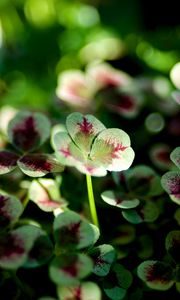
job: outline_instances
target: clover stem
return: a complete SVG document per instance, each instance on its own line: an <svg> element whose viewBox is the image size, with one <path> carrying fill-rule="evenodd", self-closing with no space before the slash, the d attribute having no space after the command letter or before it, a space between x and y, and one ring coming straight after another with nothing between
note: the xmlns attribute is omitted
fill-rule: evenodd
<svg viewBox="0 0 180 300"><path fill-rule="evenodd" d="M91 216L94 226L95 224L99 229L99 224L97 214L95 202L94 198L92 182L91 175L86 174L87 187L88 193L89 204L90 208Z"/></svg>

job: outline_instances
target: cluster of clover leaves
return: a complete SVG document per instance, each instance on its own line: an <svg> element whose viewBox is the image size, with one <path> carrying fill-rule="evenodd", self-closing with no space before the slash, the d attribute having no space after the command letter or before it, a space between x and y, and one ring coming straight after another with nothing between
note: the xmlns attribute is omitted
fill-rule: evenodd
<svg viewBox="0 0 180 300"><path fill-rule="evenodd" d="M35 268L48 263L49 269L49 276L52 282L57 285L57 294L60 300L89 300L94 299L99 300L103 297L102 293L111 299L123 299L132 282L132 276L130 272L117 262L116 251L110 244L95 245L100 235L91 180L91 175L98 176L106 176L107 170L118 171L128 169L134 158L134 152L130 146L129 136L121 129L106 129L104 125L91 115L84 116L79 113L72 113L66 120L66 130L59 131L52 135L52 143L55 153L49 154L34 152L46 141L50 134L50 121L40 113L33 113L24 111L18 113L9 123L7 133L8 140L14 147L14 151L10 148L0 151L0 174L6 174L18 167L25 175L37 178L28 182L28 188L26 199L20 201L16 196L9 194L4 190L0 190L0 251L1 285L8 277L13 277L18 286L18 292L22 294L25 299L34 299L34 294L30 294L16 276L18 268ZM77 213L68 209L68 204L61 196L58 181L51 178L39 178L49 173L60 172L64 171L64 165L74 166L82 172L86 174L88 191L93 224ZM29 199L37 204L44 212L54 212L55 216L50 236L38 223L24 222L22 216ZM88 275L95 276L92 281L83 281ZM41 299L51 299L51 297L43 297Z"/></svg>

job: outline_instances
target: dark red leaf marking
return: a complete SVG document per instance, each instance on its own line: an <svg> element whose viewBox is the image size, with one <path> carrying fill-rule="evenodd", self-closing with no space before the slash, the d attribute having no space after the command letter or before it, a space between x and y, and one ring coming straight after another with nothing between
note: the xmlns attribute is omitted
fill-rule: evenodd
<svg viewBox="0 0 180 300"><path fill-rule="evenodd" d="M9 235L7 238L7 236L2 239L1 238L0 245L0 258L2 259L6 259L10 258L10 257L15 255L19 255L23 254L25 250L24 248L24 244L23 242L18 235L12 234L14 235Z"/></svg>
<svg viewBox="0 0 180 300"><path fill-rule="evenodd" d="M95 264L99 267L103 266L106 262L107 263L104 259L103 260L101 256L98 256L95 261Z"/></svg>
<svg viewBox="0 0 180 300"><path fill-rule="evenodd" d="M81 221L78 221L80 222L69 224L71 225L65 226L63 227L58 230L57 231L58 238L59 242L59 244L63 246L70 247L78 244L79 242L80 237L79 236Z"/></svg>
<svg viewBox="0 0 180 300"><path fill-rule="evenodd" d="M123 201L123 199L119 197L116 197L115 202L116 200L116 205L118 205L122 203Z"/></svg>
<svg viewBox="0 0 180 300"><path fill-rule="evenodd" d="M69 148L64 149L66 148L62 148L59 150L66 158L70 156L71 156L71 154Z"/></svg>
<svg viewBox="0 0 180 300"><path fill-rule="evenodd" d="M168 181L167 179L167 184L171 194L174 195L178 196L179 194L180 196L180 177L176 176L178 177L172 178L171 177Z"/></svg>
<svg viewBox="0 0 180 300"><path fill-rule="evenodd" d="M87 171L91 174L93 174L93 171L96 169L94 167L86 165L85 167Z"/></svg>
<svg viewBox="0 0 180 300"><path fill-rule="evenodd" d="M27 155L21 158L19 161L25 165L29 168L34 171L44 171L51 172L52 168L52 164L48 161L46 156L41 154L42 155L36 156L38 155Z"/></svg>
<svg viewBox="0 0 180 300"><path fill-rule="evenodd" d="M12 167L16 166L17 158L18 160L18 155L15 154L11 152L7 151L0 151L0 168L3 167Z"/></svg>
<svg viewBox="0 0 180 300"><path fill-rule="evenodd" d="M75 297L75 300L81 300L81 287L80 286L76 288L75 287L74 294L73 296Z"/></svg>
<svg viewBox="0 0 180 300"><path fill-rule="evenodd" d="M63 267L62 270L70 275L70 276L75 277L77 276L78 272L76 264L74 264L76 263L72 264L69 266Z"/></svg>
<svg viewBox="0 0 180 300"><path fill-rule="evenodd" d="M83 117L83 121L80 123L81 122L76 123L79 125L80 129L81 132L85 134L92 134L93 130L93 124L88 121L85 117Z"/></svg>
<svg viewBox="0 0 180 300"><path fill-rule="evenodd" d="M6 202L8 199L9 198L2 195L0 195L0 225L2 226L6 226L8 225L10 220L10 216L6 210L5 209Z"/></svg>
<svg viewBox="0 0 180 300"><path fill-rule="evenodd" d="M169 268L166 266L162 265L158 263L155 264L147 267L146 272L146 278L148 282L153 282L155 281L163 284L167 283L170 279L170 275Z"/></svg>
<svg viewBox="0 0 180 300"><path fill-rule="evenodd" d="M156 154L156 158L160 160L160 161L164 161L166 163L170 163L169 153L170 154L167 150L159 150Z"/></svg>
<svg viewBox="0 0 180 300"><path fill-rule="evenodd" d="M37 130L36 129L36 125L33 116L28 116L30 117L25 118L22 122L17 124L13 129L13 143L18 147L24 151L28 151L29 150L38 144L40 137L40 136Z"/></svg>
<svg viewBox="0 0 180 300"><path fill-rule="evenodd" d="M119 109L126 110L130 110L134 109L135 106L134 99L132 96L123 94L121 95L119 95L118 100L117 106Z"/></svg>

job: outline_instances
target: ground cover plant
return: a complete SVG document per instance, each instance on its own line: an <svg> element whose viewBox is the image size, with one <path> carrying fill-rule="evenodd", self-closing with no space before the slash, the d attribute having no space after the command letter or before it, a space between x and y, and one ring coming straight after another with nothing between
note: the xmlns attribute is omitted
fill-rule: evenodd
<svg viewBox="0 0 180 300"><path fill-rule="evenodd" d="M116 10L121 6L120 1L113 5L100 1L11 0L0 3L0 121L0 300L126 300L157 299L161 300L178 299L180 291L180 148L179 142L180 130L180 63L178 38L179 34L178 28L161 30L154 32L131 32L132 28L139 28L127 7ZM116 16L117 12L121 14L120 30L111 15ZM124 8L129 21L122 25Z"/></svg>

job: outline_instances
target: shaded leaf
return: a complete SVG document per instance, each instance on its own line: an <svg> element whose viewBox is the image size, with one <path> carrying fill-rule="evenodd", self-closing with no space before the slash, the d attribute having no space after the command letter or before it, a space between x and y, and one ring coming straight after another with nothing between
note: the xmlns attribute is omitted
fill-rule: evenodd
<svg viewBox="0 0 180 300"><path fill-rule="evenodd" d="M59 285L63 285L66 286L78 284L80 279L82 279L85 277L92 271L93 265L92 261L87 255L83 254L74 254L70 253L72 254L61 255L55 258L50 265L50 276L53 282Z"/></svg>
<svg viewBox="0 0 180 300"><path fill-rule="evenodd" d="M154 165L160 169L161 170L168 170L172 165L172 161L170 159L170 153L171 151L169 145L165 144L158 144L160 143L153 145L151 149L150 150L150 157Z"/></svg>
<svg viewBox="0 0 180 300"><path fill-rule="evenodd" d="M95 241L97 237L97 230L98 229L94 230L94 226L92 226L77 213L71 211L67 211L58 215L55 219L53 229L54 227L54 234L57 245L61 248L69 248L80 249L88 247L94 244Z"/></svg>
<svg viewBox="0 0 180 300"><path fill-rule="evenodd" d="M65 286L58 286L57 291L58 295L61 300L101 300L101 291L97 284L93 282L88 282L83 282L80 284L67 287Z"/></svg>
<svg viewBox="0 0 180 300"><path fill-rule="evenodd" d="M123 224L119 226L118 229L117 237L113 240L113 243L117 245L125 245L130 243L134 240L136 235L135 228L135 227L129 224Z"/></svg>
<svg viewBox="0 0 180 300"><path fill-rule="evenodd" d="M50 123L49 121L43 114L39 113L33 113L26 111L22 111L18 113L17 113L15 117L9 122L8 129L8 136L11 143L19 150L23 152L31 151L34 150L43 144L49 136L50 134Z"/></svg>
<svg viewBox="0 0 180 300"><path fill-rule="evenodd" d="M23 265L28 257L28 253L31 249L32 248L35 241L38 237L40 235L41 231L38 227L31 225L27 225L20 227L12 231L7 235L5 236L1 236L0 247L0 266L4 268L11 269L16 269Z"/></svg>
<svg viewBox="0 0 180 300"><path fill-rule="evenodd" d="M91 115L86 115L84 116L80 113L76 113L76 112L71 114L67 117L66 124L67 129L72 139L79 148L87 155L89 154L93 140L97 135L99 133L106 128L105 127L98 119Z"/></svg>
<svg viewBox="0 0 180 300"><path fill-rule="evenodd" d="M133 278L130 272L126 269L120 264L115 264L114 268L113 266L113 271L115 272L118 283L121 288L127 289L131 286L133 279Z"/></svg>
<svg viewBox="0 0 180 300"><path fill-rule="evenodd" d="M153 169L145 165L140 165L128 170L126 173L128 184L129 189L138 196L138 195L147 196L156 196L162 193L163 191L160 182L160 178Z"/></svg>
<svg viewBox="0 0 180 300"><path fill-rule="evenodd" d="M125 196L124 195L116 194L115 192L111 191L104 191L101 195L102 199L107 203L113 206L125 209L128 209L137 207L139 204L140 203L138 199L133 199L127 200Z"/></svg>
<svg viewBox="0 0 180 300"><path fill-rule="evenodd" d="M166 173L162 176L161 181L162 186L164 189L169 195L172 200L178 204L180 204L180 172L172 171Z"/></svg>
<svg viewBox="0 0 180 300"><path fill-rule="evenodd" d="M109 272L112 264L115 259L116 253L115 249L110 245L106 244L102 244L104 245L101 245L92 249L89 253L94 262L93 273L94 273L99 276L106 276Z"/></svg>
<svg viewBox="0 0 180 300"><path fill-rule="evenodd" d="M61 172L64 170L64 166L59 163L52 155L46 154L27 154L29 155L25 155L17 161L19 167L22 171L24 173L29 176L34 177L40 177L45 175L51 172Z"/></svg>
<svg viewBox="0 0 180 300"><path fill-rule="evenodd" d="M180 254L179 256L180 250L180 230L176 230L169 232L166 238L165 244L166 248L166 249L171 256L175 261L176 263L180 263Z"/></svg>
<svg viewBox="0 0 180 300"><path fill-rule="evenodd" d="M66 201L61 197L57 183L52 179L41 179L37 180L33 180L30 186L29 191L29 198L35 203L44 211L48 212L52 211L57 208L64 206L66 206Z"/></svg>
<svg viewBox="0 0 180 300"><path fill-rule="evenodd" d="M153 289L160 290L164 291L169 289L173 284L174 282L172 279L173 271L170 265L167 263L162 262L158 261L148 260L150 261L145 261L138 266L137 272L139 277L144 281L145 281L148 286Z"/></svg>
<svg viewBox="0 0 180 300"><path fill-rule="evenodd" d="M20 201L15 197L11 195L1 194L0 195L0 230L3 229L4 226L8 226L13 223L16 222L22 213L23 211L23 206Z"/></svg>
<svg viewBox="0 0 180 300"><path fill-rule="evenodd" d="M118 286L111 286L113 285L109 283L105 283L104 286L104 291L105 293L110 299L115 300L120 300L124 298L126 294L126 290L122 288L121 288Z"/></svg>
<svg viewBox="0 0 180 300"><path fill-rule="evenodd" d="M136 224L144 222L153 222L157 219L159 215L159 211L156 205L151 201L147 201L142 205L141 205L135 209L126 210L122 211L122 214L125 219L131 223Z"/></svg>
<svg viewBox="0 0 180 300"><path fill-rule="evenodd" d="M132 148L130 146L130 139L127 133L120 129L114 128L109 128L111 129L106 129L99 133L94 142L92 146L91 152L90 155L91 160L105 167L107 170L112 171L120 171L128 169L132 163L134 158L134 152Z"/></svg>
<svg viewBox="0 0 180 300"><path fill-rule="evenodd" d="M10 172L16 168L18 158L20 158L16 154L9 151L3 150L1 151L0 152L0 175L5 174Z"/></svg>
<svg viewBox="0 0 180 300"><path fill-rule="evenodd" d="M170 157L174 164L180 169L180 147L175 148L172 152L171 151Z"/></svg>
<svg viewBox="0 0 180 300"><path fill-rule="evenodd" d="M142 259L142 260L147 259L153 254L153 242L150 236L148 235L143 235L139 237L138 242L138 247L137 254L138 252L138 257Z"/></svg>

